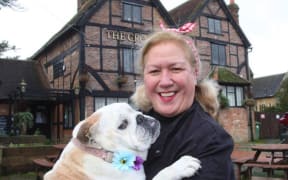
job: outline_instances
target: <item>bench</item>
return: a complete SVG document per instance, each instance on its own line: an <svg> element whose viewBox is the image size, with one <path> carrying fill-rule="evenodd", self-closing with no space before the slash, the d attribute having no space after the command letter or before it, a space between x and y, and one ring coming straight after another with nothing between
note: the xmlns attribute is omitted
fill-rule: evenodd
<svg viewBox="0 0 288 180"><path fill-rule="evenodd" d="M43 173L47 172L49 170L53 167L55 163L48 159L44 158L39 158L37 159L33 159L33 163L37 166L36 167L37 180L43 179L41 178L43 175Z"/></svg>
<svg viewBox="0 0 288 180"><path fill-rule="evenodd" d="M266 163L262 162L264 163L260 163L246 162L248 163L244 163L243 165L248 168L248 177L251 177L252 175L252 169L255 168L262 168L262 169L267 171L268 174L266 174L270 177L272 176L273 172L273 170L283 170L285 175L285 179L287 179L288 177L288 164L283 164L279 163L275 164Z"/></svg>
<svg viewBox="0 0 288 180"><path fill-rule="evenodd" d="M53 162L56 162L59 156L58 154L53 154L55 155L48 155L47 154L46 159Z"/></svg>
<svg viewBox="0 0 288 180"><path fill-rule="evenodd" d="M246 177L248 172L246 171L248 170L242 170L242 168L243 164L244 164L251 160L251 158L249 157L242 157L244 158L233 159L233 162L236 166L236 176L238 180L242 179L241 178L241 176L242 176Z"/></svg>

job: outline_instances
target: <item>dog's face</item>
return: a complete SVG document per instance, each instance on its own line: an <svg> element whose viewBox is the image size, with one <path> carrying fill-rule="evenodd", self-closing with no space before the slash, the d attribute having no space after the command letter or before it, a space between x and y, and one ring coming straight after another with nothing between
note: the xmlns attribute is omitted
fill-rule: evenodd
<svg viewBox="0 0 288 180"><path fill-rule="evenodd" d="M144 115L140 112L133 109L126 103L115 103L103 107L98 110L89 117L83 121L78 124L73 131L73 138L77 138L81 143L89 147L102 148L113 152L125 150L137 152L146 151L150 146L156 140L159 135L160 131L160 123L152 117Z"/></svg>

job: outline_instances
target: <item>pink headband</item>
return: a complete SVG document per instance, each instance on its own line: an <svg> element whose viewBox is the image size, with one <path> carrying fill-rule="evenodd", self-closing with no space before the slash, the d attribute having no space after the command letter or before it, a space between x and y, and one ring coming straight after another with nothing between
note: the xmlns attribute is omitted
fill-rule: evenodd
<svg viewBox="0 0 288 180"><path fill-rule="evenodd" d="M190 32L192 32L196 25L196 23L187 23L182 26L178 28L165 28L161 20L160 23L160 28L165 31L169 31L178 33L183 34ZM188 39L190 40L186 40L187 44L189 44L190 45L192 49L192 53L194 54L195 62L195 69L196 75L198 78L200 66L200 58L198 52L192 39Z"/></svg>

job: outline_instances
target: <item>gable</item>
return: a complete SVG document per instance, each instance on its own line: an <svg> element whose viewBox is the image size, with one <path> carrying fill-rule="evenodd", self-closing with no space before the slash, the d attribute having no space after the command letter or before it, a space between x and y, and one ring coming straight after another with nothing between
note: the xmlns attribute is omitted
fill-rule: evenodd
<svg viewBox="0 0 288 180"><path fill-rule="evenodd" d="M252 85L252 89L253 97L257 99L257 98L261 98L274 97L281 86L281 84L285 76L285 73L281 73L281 74L274 75L257 78L254 79Z"/></svg>
<svg viewBox="0 0 288 180"><path fill-rule="evenodd" d="M128 30L131 29L137 29L142 32L151 32L153 26L157 28L160 21L160 19L170 26L174 26L175 24L173 20L170 16L165 8L159 0L145 0L137 1L136 3L142 5L143 7L142 14L145 24L144 22L145 28L143 25L127 23L127 24L121 20L122 14L122 2L135 3L133 0L124 0L126 1L116 0L111 1L103 0L88 0L79 10L75 16L71 18L71 20L58 32L45 43L35 54L31 56L31 59L36 59L42 53L50 46L54 46L54 43L60 39L67 36L70 32L85 36L86 40L90 40L94 38L100 34L95 34L88 37L84 35L86 34L81 31L91 31L88 26L100 26L104 24L108 27L112 25L120 29ZM154 20L151 22L151 14Z"/></svg>
<svg viewBox="0 0 288 180"><path fill-rule="evenodd" d="M190 0L185 3L177 7L169 12L171 16L178 25L183 24L187 22L196 22L200 28L200 32L196 35L210 38L214 38L214 34L207 34L208 23L207 20L208 17L215 18L221 20L221 26L223 30L223 36L219 40L229 41L232 43L243 44L243 46L247 48L251 45L238 23L234 20L227 6L223 0L207 0L203 1L195 0ZM231 33L236 35L231 35Z"/></svg>

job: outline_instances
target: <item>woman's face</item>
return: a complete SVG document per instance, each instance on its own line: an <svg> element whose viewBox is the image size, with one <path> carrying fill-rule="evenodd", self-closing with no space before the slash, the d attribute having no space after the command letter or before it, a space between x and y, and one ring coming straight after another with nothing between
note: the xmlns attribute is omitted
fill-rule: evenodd
<svg viewBox="0 0 288 180"><path fill-rule="evenodd" d="M150 49L147 53L144 58L144 81L146 94L149 99L152 103L153 109L157 112L164 116L168 117L172 117L188 109L192 105L194 98L195 88L196 82L197 84L195 73L191 66L191 65L185 57L185 53L180 46L172 42L164 42L156 45Z"/></svg>

